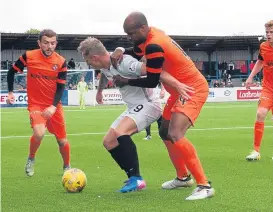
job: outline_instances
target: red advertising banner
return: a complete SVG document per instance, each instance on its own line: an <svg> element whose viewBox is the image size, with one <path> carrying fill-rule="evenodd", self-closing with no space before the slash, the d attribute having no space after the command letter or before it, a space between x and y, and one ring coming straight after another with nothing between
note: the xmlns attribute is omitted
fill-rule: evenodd
<svg viewBox="0 0 273 212"><path fill-rule="evenodd" d="M261 94L261 90L259 89L260 90L256 89L251 90L253 89L249 90L237 90L237 100L248 100L259 99Z"/></svg>

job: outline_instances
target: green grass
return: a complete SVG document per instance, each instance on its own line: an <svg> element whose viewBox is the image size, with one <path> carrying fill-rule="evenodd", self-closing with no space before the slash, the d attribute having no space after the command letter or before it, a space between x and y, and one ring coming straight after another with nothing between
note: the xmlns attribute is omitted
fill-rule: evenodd
<svg viewBox="0 0 273 212"><path fill-rule="evenodd" d="M142 174L147 183L147 190L140 192L122 194L117 192L126 178L124 173L120 170L102 145L103 134L93 134L85 135L81 133L106 132L112 121L124 110L125 106L90 107L83 111L78 111L78 108L65 108L66 112L67 130L70 135L68 137L71 144L72 166L82 169L86 173L88 180L87 186L83 192L78 194L71 194L65 193L61 185L62 167L62 162L55 139L51 136L45 137L37 154L35 175L30 178L25 176L24 167L28 152L29 138L4 138L8 136L27 136L31 135L28 116L26 109L2 109L2 173L2 212L33 212L40 211L44 212L79 211L83 212L98 211L183 211L218 212L273 211L273 188L272 177L273 133L272 122L268 116L261 150L262 158L260 162L246 162L245 158L252 146L252 127L255 119L256 103L244 103L230 103L206 104L196 124L195 129L188 132L187 136L194 144L198 152L204 168L216 191L216 196L211 199L190 202L183 200L191 193L192 189L182 189L165 191L160 188L162 183L175 177L175 172L170 162L164 145L153 131L153 139L149 141L142 140L144 132L133 137L138 149ZM156 130L156 123L152 128Z"/></svg>

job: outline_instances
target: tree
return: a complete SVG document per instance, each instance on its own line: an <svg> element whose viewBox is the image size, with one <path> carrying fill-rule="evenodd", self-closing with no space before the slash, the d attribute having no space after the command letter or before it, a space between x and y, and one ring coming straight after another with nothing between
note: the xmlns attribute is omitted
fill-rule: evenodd
<svg viewBox="0 0 273 212"><path fill-rule="evenodd" d="M39 34L40 32L40 30L32 28L28 30L24 33L29 34Z"/></svg>

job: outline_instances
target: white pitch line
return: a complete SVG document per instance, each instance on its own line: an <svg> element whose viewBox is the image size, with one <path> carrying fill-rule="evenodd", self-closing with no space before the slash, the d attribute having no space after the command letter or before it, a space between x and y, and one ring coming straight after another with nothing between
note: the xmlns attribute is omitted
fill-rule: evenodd
<svg viewBox="0 0 273 212"><path fill-rule="evenodd" d="M108 108L110 109L104 108L106 109L98 109L86 110L74 109L76 110L70 109L66 110L65 108L64 112L94 112L92 111L96 112L101 111L99 110L104 111L120 111L125 109L123 108L118 109L114 109ZM1 112L1 114L5 114L16 113L26 113L29 111L25 110L23 112L23 110L21 111L9 111Z"/></svg>
<svg viewBox="0 0 273 212"><path fill-rule="evenodd" d="M101 111L118 111L125 110L125 107L121 107L119 108L93 108L89 110L71 109L64 109L65 112L91 112L96 111L94 112ZM222 109L239 108L255 108L255 105L231 105L227 106L213 105L205 105L204 108L211 109ZM3 114L26 113L27 113L27 110L11 111L2 111L7 109L2 109L0 113Z"/></svg>
<svg viewBox="0 0 273 212"><path fill-rule="evenodd" d="M214 128L195 128L189 129L192 131L208 131L225 130L240 130L249 129L253 129L253 126L240 126L236 127L232 127ZM66 135L69 136L73 136L90 135L103 135L107 133L105 132L88 132L86 133L71 133ZM2 139L13 139L11 138L17 139L24 138L28 138L31 136L29 135L22 135L20 136L6 136L0 137ZM273 126L265 126L265 128L273 128ZM45 135L46 137L50 137L54 135ZM157 131L151 131L154 132L159 132ZM143 130L142 132L144 132Z"/></svg>

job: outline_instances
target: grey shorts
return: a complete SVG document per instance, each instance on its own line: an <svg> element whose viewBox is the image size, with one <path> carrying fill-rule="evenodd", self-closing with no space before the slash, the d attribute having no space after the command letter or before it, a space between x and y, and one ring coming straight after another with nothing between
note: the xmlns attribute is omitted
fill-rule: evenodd
<svg viewBox="0 0 273 212"><path fill-rule="evenodd" d="M161 103L159 102L147 102L147 103L136 105L136 106L129 109L129 108L125 111L112 123L111 128L115 129L119 124L121 120L125 117L128 117L135 121L137 127L139 132L143 130L154 122L158 120L162 114L162 110Z"/></svg>

